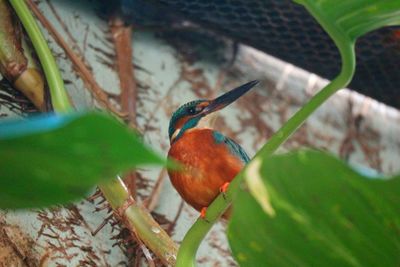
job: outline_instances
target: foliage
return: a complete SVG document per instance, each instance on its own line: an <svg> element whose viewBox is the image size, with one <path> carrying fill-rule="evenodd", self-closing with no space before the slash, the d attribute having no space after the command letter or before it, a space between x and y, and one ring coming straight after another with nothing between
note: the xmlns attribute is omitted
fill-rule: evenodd
<svg viewBox="0 0 400 267"><path fill-rule="evenodd" d="M49 115L36 117L29 120L5 121L0 124L0 208L19 208L40 207L69 202L82 197L97 183L103 179L109 178L137 166L145 164L163 164L163 160L153 152L143 145L138 136L130 131L126 127L109 116L101 113L89 113L87 114Z"/></svg>
<svg viewBox="0 0 400 267"><path fill-rule="evenodd" d="M400 222L399 218L400 210L400 176L387 180L367 178L356 172L344 163L322 152L310 151L300 151L284 155L272 156L267 159L256 157L248 167L244 175L243 189L239 192L234 204L234 210L228 230L228 235L232 250L241 266L258 266L262 262L264 266L396 266L400 261Z"/></svg>

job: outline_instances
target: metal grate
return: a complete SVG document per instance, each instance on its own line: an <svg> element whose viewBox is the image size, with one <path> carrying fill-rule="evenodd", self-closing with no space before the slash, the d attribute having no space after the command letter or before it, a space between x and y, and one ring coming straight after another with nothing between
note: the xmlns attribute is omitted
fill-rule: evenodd
<svg viewBox="0 0 400 267"><path fill-rule="evenodd" d="M340 67L340 57L337 49L329 37L303 7L288 0L271 0L267 1L251 0L222 0L218 1L202 0L157 0L158 6L177 13L184 18L192 20L206 28L212 29L238 41L247 44L279 58L329 79L333 78L338 74ZM357 59L358 63L355 78L349 87L392 106L400 108L400 95L398 91L400 87L400 27L382 28L362 38L357 45ZM128 5L134 2L142 2L137 0L124 0L123 4Z"/></svg>

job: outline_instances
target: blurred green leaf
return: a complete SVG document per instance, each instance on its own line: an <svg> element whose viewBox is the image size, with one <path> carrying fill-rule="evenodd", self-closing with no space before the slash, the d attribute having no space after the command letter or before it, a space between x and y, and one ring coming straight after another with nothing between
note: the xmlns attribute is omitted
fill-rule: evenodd
<svg viewBox="0 0 400 267"><path fill-rule="evenodd" d="M144 145L136 134L110 116L102 113L76 114L65 115L49 115L41 116L27 120L5 121L0 124L0 208L19 208L40 207L68 202L84 196L94 185L102 179L107 179L140 165L149 164L165 164L164 160Z"/></svg>
<svg viewBox="0 0 400 267"><path fill-rule="evenodd" d="M310 151L300 151L284 155L274 156L267 159L255 158L246 169L244 183L233 204L234 209L228 231L228 238L235 256L241 266L399 266L400 262L400 176L388 180L367 178L337 159L320 152Z"/></svg>

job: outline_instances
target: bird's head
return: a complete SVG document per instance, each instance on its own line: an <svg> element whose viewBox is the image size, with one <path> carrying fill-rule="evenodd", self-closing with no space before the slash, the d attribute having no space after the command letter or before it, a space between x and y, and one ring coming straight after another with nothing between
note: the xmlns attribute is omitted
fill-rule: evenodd
<svg viewBox="0 0 400 267"><path fill-rule="evenodd" d="M258 81L251 81L236 88L212 100L198 100L192 101L181 106L174 112L170 121L169 128L169 137L171 143L175 141L184 134L183 133L189 129L199 126L201 121L205 120L206 116L227 106L232 103L247 92L256 85L258 84Z"/></svg>

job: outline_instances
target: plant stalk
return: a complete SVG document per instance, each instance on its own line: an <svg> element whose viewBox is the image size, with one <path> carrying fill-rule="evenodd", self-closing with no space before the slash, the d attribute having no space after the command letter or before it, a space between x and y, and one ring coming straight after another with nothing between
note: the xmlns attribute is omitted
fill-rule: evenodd
<svg viewBox="0 0 400 267"><path fill-rule="evenodd" d="M178 249L177 245L172 240L168 235L157 223L145 208L135 202L121 178L117 177L116 179L110 180L98 185L104 196L112 207L120 217L120 218L125 225L132 232L136 232L140 238L148 247L152 251L160 258L165 265L174 266Z"/></svg>

